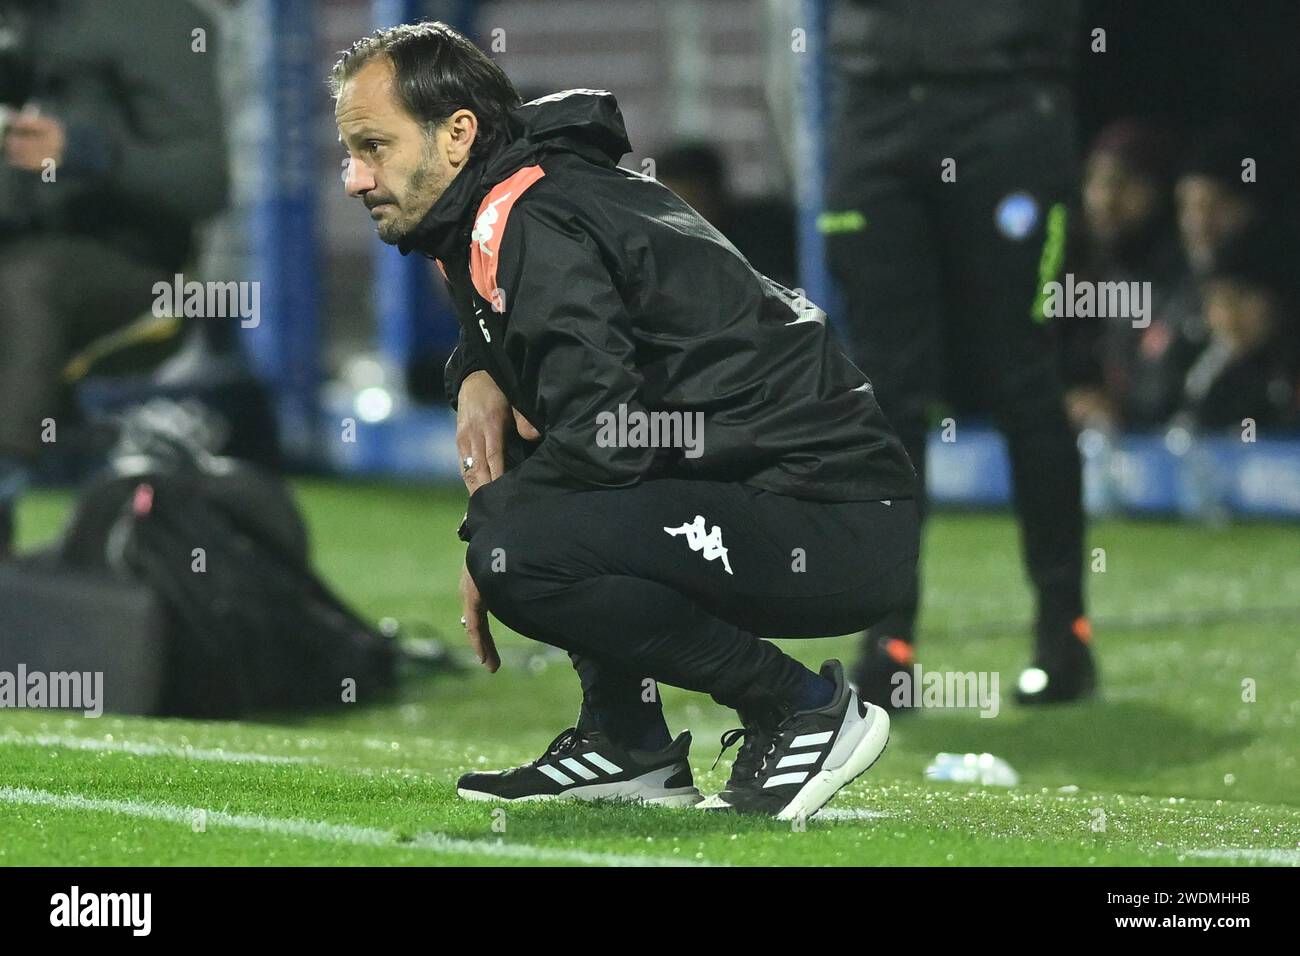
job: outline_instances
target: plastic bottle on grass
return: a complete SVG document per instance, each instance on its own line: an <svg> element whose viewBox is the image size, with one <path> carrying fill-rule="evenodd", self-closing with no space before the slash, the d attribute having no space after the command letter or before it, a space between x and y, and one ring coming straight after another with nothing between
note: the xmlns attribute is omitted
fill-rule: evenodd
<svg viewBox="0 0 1300 956"><path fill-rule="evenodd" d="M1009 787L1019 784L1019 776L1007 762L989 753L968 754L939 753L926 769L924 773L927 780Z"/></svg>

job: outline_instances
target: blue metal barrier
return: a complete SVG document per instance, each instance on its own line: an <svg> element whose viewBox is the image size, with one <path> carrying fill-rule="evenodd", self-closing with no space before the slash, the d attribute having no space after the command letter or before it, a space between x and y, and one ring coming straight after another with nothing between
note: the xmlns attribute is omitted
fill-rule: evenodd
<svg viewBox="0 0 1300 956"><path fill-rule="evenodd" d="M283 448L289 460L306 461L313 457L317 399L320 382L318 249L316 202L319 156L313 136L313 118L319 114L319 101L325 94L322 69L314 43L317 12L311 0L253 0L253 14L260 25L252 43L253 69L258 79L257 98L263 121L258 124L259 187L250 225L260 293L260 324L243 331L250 356L260 376L270 387L279 417Z"/></svg>

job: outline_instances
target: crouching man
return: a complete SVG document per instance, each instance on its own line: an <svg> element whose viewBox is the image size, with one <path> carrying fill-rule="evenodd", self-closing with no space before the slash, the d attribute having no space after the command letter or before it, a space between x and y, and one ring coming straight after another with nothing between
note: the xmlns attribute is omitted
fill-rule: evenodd
<svg viewBox="0 0 1300 956"><path fill-rule="evenodd" d="M812 638L858 632L910 598L919 541L913 468L876 404L870 383L833 343L822 310L753 270L729 242L665 186L616 164L630 148L613 94L574 89L521 104L507 76L473 44L441 23L387 29L357 42L337 63L332 76L348 193L367 206L382 240L436 259L458 310L462 339L447 369L470 500L461 536L468 544L461 591L468 637L489 671L499 666L486 611L522 635L569 651L584 693L579 719L533 763L509 771L465 775L457 789L467 799L619 798L793 817L811 815L880 757L889 735L888 715L857 697L836 660L814 673L764 638ZM723 736L724 747L743 740L724 791L701 803L688 763L689 733L670 737L654 682L705 692L738 713L741 727Z"/></svg>

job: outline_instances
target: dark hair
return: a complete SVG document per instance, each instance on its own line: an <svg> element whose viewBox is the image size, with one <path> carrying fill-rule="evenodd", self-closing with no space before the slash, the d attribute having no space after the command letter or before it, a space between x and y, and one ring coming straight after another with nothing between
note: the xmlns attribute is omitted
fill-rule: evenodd
<svg viewBox="0 0 1300 956"><path fill-rule="evenodd" d="M480 125L470 155L475 158L486 155L508 138L508 115L521 101L506 73L466 37L442 22L427 21L381 29L355 42L333 66L329 80L332 94L336 99L343 84L369 62L383 55L393 64L397 99L409 114L428 127L442 122L459 108L473 111Z"/></svg>

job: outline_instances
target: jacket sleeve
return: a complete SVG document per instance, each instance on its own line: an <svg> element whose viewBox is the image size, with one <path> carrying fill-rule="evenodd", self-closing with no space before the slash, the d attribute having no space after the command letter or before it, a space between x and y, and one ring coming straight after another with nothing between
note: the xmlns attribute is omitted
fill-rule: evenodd
<svg viewBox="0 0 1300 956"><path fill-rule="evenodd" d="M471 338L467 337L462 326L459 330L457 343L445 365L443 378L445 395L450 406L454 409L458 409L458 398L461 385L470 374L486 368Z"/></svg>
<svg viewBox="0 0 1300 956"><path fill-rule="evenodd" d="M591 236L571 220L542 204L523 202L513 211L502 239L498 276L505 299L505 349L522 383L537 383L533 425L543 434L540 443L526 460L495 481L481 487L471 496L466 540L482 524L518 505L575 490L625 487L639 483L653 461L654 449L621 447L610 425L623 405L627 413L644 412L640 396L642 381L635 365L631 318Z"/></svg>

